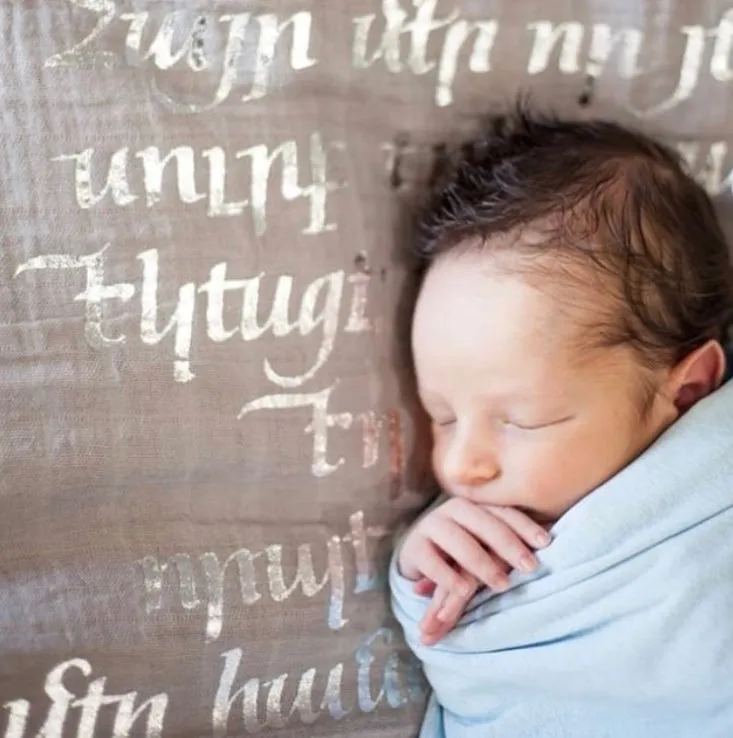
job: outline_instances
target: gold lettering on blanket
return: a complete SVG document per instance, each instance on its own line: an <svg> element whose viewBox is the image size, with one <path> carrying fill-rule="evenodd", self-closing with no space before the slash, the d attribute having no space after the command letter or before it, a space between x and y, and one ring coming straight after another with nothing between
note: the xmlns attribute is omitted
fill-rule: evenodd
<svg viewBox="0 0 733 738"><path fill-rule="evenodd" d="M45 59L44 66L50 68L112 67L125 65L133 69L149 65L159 72L184 69L204 79L210 89L204 100L179 100L162 90L159 74L150 77L154 95L164 105L176 113L198 113L213 110L229 98L237 87L246 87L248 91L240 98L241 103L260 99L269 94L273 78L272 69L283 55L292 72L300 72L316 65L310 49L313 20L311 11L301 10L284 19L274 13L195 13L185 10L175 10L162 16L146 11L120 13L118 5L112 0L67 0L69 4L84 12L79 21L90 15L96 16L96 23L79 42ZM119 38L118 26L126 27L123 44L114 49L110 38ZM254 45L244 43L251 29L255 30L257 40ZM284 38L289 37L289 47L281 54ZM277 79L284 78L279 68Z"/></svg>
<svg viewBox="0 0 733 738"><path fill-rule="evenodd" d="M696 180L702 185L711 196L716 196L733 193L733 158L730 154L728 141L717 140L704 142L696 141L681 142L677 146L678 151L687 164Z"/></svg>
<svg viewBox="0 0 733 738"><path fill-rule="evenodd" d="M497 20L490 18L465 20L455 4L450 12L445 11L437 17L437 0L419 0L409 3L404 0L381 0L381 12L355 17L352 62L356 69L374 68L379 62L391 74L411 73L417 75L436 74L434 101L440 107L454 104L453 88L455 80L464 71L483 74L492 72L491 57L504 51L500 42L512 43L511 53L517 55L517 44L527 46L526 73L533 77L555 68L565 75L579 75L592 79L601 76L609 67L612 57L617 57L616 72L621 79L632 79L644 73L640 58L645 48L654 49L644 29L631 26L615 27L607 23L586 24L573 20L558 23L540 18L526 23L526 39L512 32L503 33ZM708 71L711 80L727 84L733 77L729 59L733 42L733 10L725 10L717 26L687 25L677 30L684 38L684 50L679 61L673 90L666 98L647 107L632 110L640 117L652 117L670 111L691 98L703 75L706 56L710 55ZM650 70L662 65L669 67L670 61L649 59L648 66ZM435 50L431 58L428 54L428 48Z"/></svg>
<svg viewBox="0 0 733 738"><path fill-rule="evenodd" d="M351 429L356 419L361 423L363 451L363 468L369 468L376 464L383 435L382 431L386 423L388 430L388 437L392 496L396 498L403 476L405 461L403 450L404 440L403 436L402 417L399 411L390 409L379 415L371 410L357 414L350 412L329 412L331 397L337 385L337 381L325 389L309 393L292 393L270 394L254 399L243 406L236 418L241 419L255 411L290 410L308 408L311 414L311 420L303 431L313 439L311 471L315 477L325 477L332 474L345 464L344 456L330 461L329 450L330 430L336 428L343 430Z"/></svg>
<svg viewBox="0 0 733 738"><path fill-rule="evenodd" d="M116 738L128 738L134 726L143 723L145 738L161 738L168 702L168 695L161 692L138 704L138 695L136 691L118 695L105 693L107 678L101 677L89 682L81 695L71 691L64 682L68 679L79 685L81 677L88 679L92 674L92 665L84 659L76 658L60 663L49 672L45 680L44 691L50 702L46 710L46 718L35 738L63 738L67 719L78 724L76 738L93 738L100 712L115 709L112 735ZM32 705L26 700L20 699L5 703L3 707L9 712L9 719L4 738L30 738L25 735Z"/></svg>
<svg viewBox="0 0 733 738"><path fill-rule="evenodd" d="M56 270L77 269L84 270L86 277L86 288L72 299L76 301L83 301L85 305L85 337L90 346L97 349L122 343L126 340L124 335L110 336L105 334L102 329L102 301L110 300L129 301L135 293L134 285L122 283L111 285L104 285L104 253L110 244L107 244L99 251L92 254L77 256L66 254L46 255L32 258L17 267L14 277L17 277L27 271L36 270Z"/></svg>
<svg viewBox="0 0 733 738"><path fill-rule="evenodd" d="M550 69L553 53L558 45L557 70L566 75L582 74L587 78L597 78L607 69L613 53L617 55L617 73L621 79L633 79L643 73L640 57L646 41L644 30L633 27L614 28L607 23L594 23L589 28L576 20L557 24L546 20L528 22L527 29L534 35L526 72L533 76ZM728 83L733 76L728 62L733 41L733 11L727 10L716 27L710 28L699 25L682 26L679 31L684 38L684 47L672 93L662 100L647 107L637 107L630 110L640 117L650 118L672 110L691 98L701 80L705 58L709 51L708 38L714 39L708 73L714 81Z"/></svg>
<svg viewBox="0 0 733 738"><path fill-rule="evenodd" d="M290 139L271 149L264 143L230 153L217 145L198 152L188 145L178 146L164 153L155 145L133 152L127 146L112 152L107 164L94 148L53 157L53 162L72 162L75 200L79 208L87 210L110 202L121 208L131 206L143 197L146 208L154 208L164 200L163 182L166 169L174 162L178 201L186 205L193 205L205 199L207 203L206 214L212 218L241 216L247 210L251 216L254 234L261 237L267 230L268 197L273 165L280 162L279 192L285 201L306 200L309 206L309 220L300 232L311 235L334 231L337 225L328 219L327 206L330 193L346 185L328 177L328 151L343 150L343 144L337 141L325 143L318 131L309 134L306 145ZM208 185L205 193L197 191L196 174L201 167L206 170ZM304 147L307 152L308 167L303 166L302 154ZM96 172L98 166L103 171L106 163L106 176ZM232 199L232 190L237 190L240 197ZM248 162L247 166L237 163L244 160Z"/></svg>
<svg viewBox="0 0 733 738"><path fill-rule="evenodd" d="M442 107L453 104L452 90L458 69L458 59L469 39L473 36L473 45L468 61L468 70L474 73L484 73L490 70L490 55L498 32L498 23L494 20L468 21L460 18L458 11L454 10L442 18L435 18L437 0L421 0L412 3L414 10L413 16L396 0L382 0L380 18L376 12L354 18L354 35L351 61L356 69L367 69L381 60L389 72L397 74L407 70L416 75L424 75L436 71L435 103ZM436 31L443 31L437 58L429 60L427 49ZM405 35L409 41L407 59L403 62L401 43Z"/></svg>
<svg viewBox="0 0 733 738"><path fill-rule="evenodd" d="M305 433L313 436L312 474L317 477L324 477L330 475L346 462L343 456L332 463L328 459L328 430L335 427L347 430L352 426L353 414L349 412L329 413L328 408L331 395L336 385L335 383L326 389L310 393L273 394L260 397L245 404L237 416L239 420L251 412L263 410L280 410L302 408L310 408L313 420L305 427Z"/></svg>
<svg viewBox="0 0 733 738"><path fill-rule="evenodd" d="M247 733L257 733L267 728L285 728L296 715L299 723L312 724L324 714L337 721L354 712L371 713L384 703L395 710L410 702L421 703L425 697L425 688L417 664L412 659L402 663L392 647L396 637L390 628L381 628L362 641L350 660L344 660L331 667L324 676L325 669L311 668L299 675L284 673L265 681L259 678L250 678L238 687L238 675L245 661L245 651L239 647L222 653L224 663L216 692L212 714L212 738L225 738L231 729L234 734L241 725ZM354 703L348 705L342 692L345 669L356 671L357 694ZM297 681L295 692L289 687ZM239 703L239 710L235 711L235 703Z"/></svg>
<svg viewBox="0 0 733 738"><path fill-rule="evenodd" d="M217 640L222 632L225 613L226 573L235 567L241 604L252 606L265 596L281 604L297 594L312 599L325 589L328 594L326 622L330 630L340 630L349 621L344 616L345 596L347 589L356 594L383 588L384 584L380 571L386 566L386 560L377 566L373 542L384 539L390 533L385 527L365 525L363 512L359 511L349 517L350 532L342 536L332 535L324 541L320 551L311 542L297 546L295 571L291 581L285 571L291 568L284 560L284 547L277 543L258 551L242 548L224 557L212 552L206 552L196 558L186 553L178 553L163 561L155 556L147 556L137 562L143 577L145 613L149 615L164 608L167 600L188 610L206 609L205 639L208 643ZM346 566L344 559L344 543L353 549L353 557Z"/></svg>
<svg viewBox="0 0 733 738"><path fill-rule="evenodd" d="M730 61L731 53L733 46L733 9L728 9L723 15L718 25L716 30L711 32L715 39L710 64L710 72L712 77L718 81L725 83L730 82L733 78L733 70L731 70Z"/></svg>
<svg viewBox="0 0 733 738"><path fill-rule="evenodd" d="M391 629L383 627L360 640L355 650L334 665L311 667L299 674L288 672L270 678L246 677L246 651L242 648L233 648L221 654L223 665L213 693L211 716L212 738L224 738L230 733L257 733L267 728L283 728L296 721L308 725L324 718L339 721L353 713L372 713L383 704L395 710L411 703L422 704L426 697L426 684L418 662L406 653L402 659L395 649L397 638ZM94 738L102 730L117 738L143 735L147 738L162 738L170 700L167 692L160 692L147 699L140 698L138 690L116 695L107 692L108 677L92 678L92 665L83 658L72 658L52 667L44 680L44 699L33 703L25 699L6 701L1 708L9 715L3 738L30 738L28 727L44 718L34 738L62 738L75 729L75 738ZM356 684L355 694L345 685Z"/></svg>
<svg viewBox="0 0 733 738"><path fill-rule="evenodd" d="M48 254L31 258L16 268L15 278L33 270L79 270L85 277L86 288L71 299L85 304L85 335L91 347L100 350L125 343L129 337L117 329L113 331L104 325L111 320L110 303L128 303L139 294L139 338L144 345L157 346L170 335L173 340L173 377L176 382L187 383L196 377L191 365L194 323L197 319L198 295L205 295L206 305L204 316L207 338L214 343L223 343L239 336L244 342L254 342L270 334L281 339L296 333L304 339L314 334L320 334L319 346L309 366L293 375L278 370L267 357L263 361L263 371L266 378L276 386L289 389L296 388L315 376L326 364L333 353L340 325L344 295L350 293L351 311L342 330L362 331L367 329L364 282L351 280L341 269L318 276L306 284L298 305L294 298L295 278L289 275L270 276L262 273L244 278L228 278L228 262L220 262L211 268L208 280L201 285L189 281L180 286L174 309L161 318L159 291L160 254L157 248L138 253L137 260L142 266L141 286L131 282L106 283L105 257L109 244L95 253L81 256L69 254ZM240 417L252 410L264 407L277 408L311 404L316 408L313 431L315 439L321 439L330 421L324 415L328 396L327 392L315 395L289 396L284 400L260 398L242 409ZM232 313L231 301L237 304L239 319L236 323L227 323L224 316ZM327 471L331 467L318 456L318 468ZM265 311L264 290L273 294ZM338 424L347 428L351 422L342 416Z"/></svg>
<svg viewBox="0 0 733 738"><path fill-rule="evenodd" d="M372 410L359 414L358 419L362 422L363 438L363 468L370 468L377 463L379 456L379 450L385 429L387 434L389 451L391 498L396 498L399 494L405 466L404 441L404 434L402 424L402 416L399 410L389 409L385 413L379 414Z"/></svg>
<svg viewBox="0 0 733 738"><path fill-rule="evenodd" d="M352 297L349 312L344 331L350 333L356 333L369 332L372 328L372 321L368 315L367 307L371 275L359 272L349 275L348 282L352 287Z"/></svg>
<svg viewBox="0 0 733 738"><path fill-rule="evenodd" d="M177 288L173 308L159 294L161 263L159 249L150 249L136 255L142 271L141 283L108 281L105 258L110 245L106 245L97 252L81 256L69 254L49 254L33 257L16 268L15 279L29 272L45 270L78 270L85 283L84 289L69 299L84 303L84 331L88 344L96 350L110 350L128 342L131 336L118 327L117 312L131 317L130 304L139 299L139 342L153 348L168 340L172 343L174 382L189 383L196 377L192 364L194 325L204 319L207 339L217 345L238 337L249 344L271 335L275 339L320 337L308 365L294 373L280 370L267 355L262 358L263 375L270 383L289 392L266 394L246 402L238 411L237 419L244 419L256 412L307 409L311 417L303 431L312 438L311 474L326 478L345 464L344 457L331 459L328 442L334 430L348 431L361 435L363 469L375 467L381 448L386 446L390 465L391 495L396 498L402 482L404 467L403 415L395 409L332 412L333 396L338 380L326 388L306 393L294 391L319 374L333 354L339 334L355 334L374 328L368 307L368 279L360 272L348 276L341 270L318 276L305 284L297 300L294 276L259 274L242 278L229 278L227 261L212 266L207 280L201 284L189 281ZM349 305L348 313L341 308L344 302ZM205 308L200 305L201 295L206 301Z"/></svg>
<svg viewBox="0 0 733 738"><path fill-rule="evenodd" d="M643 32L634 28L623 28L615 30L605 23L596 23L588 30L580 22L569 22L557 24L547 21L529 22L527 27L534 35L532 48L527 66L527 74L536 75L548 70L555 47L560 43L558 62L559 70L566 75L581 73L595 77L603 72L615 48L619 48L618 63L618 72L622 78L630 79L640 75L639 58L643 41ZM588 49L584 55L584 44L589 35Z"/></svg>
<svg viewBox="0 0 733 738"><path fill-rule="evenodd" d="M243 102L261 99L272 92L275 66L279 64L277 80L289 77L280 71L285 68L294 76L318 65L310 46L315 21L311 11L301 10L285 17L274 13L198 13L187 10L121 12L115 0L68 0L85 29L82 39L45 59L46 68L65 68L126 66L132 69L149 66L158 73L150 76L154 96L169 109L178 113L198 113L215 109L242 87L247 91L238 99ZM433 98L440 108L454 103L453 87L457 76L465 71L483 75L492 71L491 58L504 37L516 53L517 43L526 44L526 72L533 77L555 66L563 74L596 78L606 70L613 54L618 58L617 71L622 79L631 79L642 73L640 58L643 48L655 49L644 29L631 26L615 28L606 22L587 25L573 19L558 23L540 18L526 23L527 38L500 33L500 24L494 17L463 19L458 2L438 12L438 0L381 0L379 11L354 17L350 59L355 70L367 70L381 64L391 74L435 75ZM726 84L732 79L730 56L733 43L733 10L725 10L716 26L687 25L678 29L685 42L672 92L658 102L632 111L642 117L652 117L670 111L691 98L705 72L716 82ZM171 71L193 74L200 83L186 100L163 90L166 73ZM649 59L649 70L670 63L666 60Z"/></svg>
<svg viewBox="0 0 733 738"><path fill-rule="evenodd" d="M53 55L45 60L44 67L69 67L96 66L109 67L114 66L116 61L114 53L107 51L99 51L92 48L94 43L113 22L118 11L114 0L67 0L72 5L97 15L97 22L83 39L65 51Z"/></svg>

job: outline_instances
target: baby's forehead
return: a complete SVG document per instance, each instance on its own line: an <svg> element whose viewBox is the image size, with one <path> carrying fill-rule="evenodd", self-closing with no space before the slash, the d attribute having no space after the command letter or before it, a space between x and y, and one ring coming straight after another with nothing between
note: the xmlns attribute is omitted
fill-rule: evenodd
<svg viewBox="0 0 733 738"><path fill-rule="evenodd" d="M484 252L465 252L461 255L452 255L434 264L425 279L414 317L413 340L420 342L443 341L447 344L462 342L469 346L479 346L488 339L504 344L508 350L521 347L526 351L548 351L554 347L583 349L588 342L584 334L602 318L608 319L609 307L601 311L599 304L608 302L607 298L599 299L599 289L590 285L591 280L565 274L558 264L539 271L535 262L531 271L505 262L501 264Z"/></svg>
<svg viewBox="0 0 733 738"><path fill-rule="evenodd" d="M602 392L601 379L606 380L627 366L631 355L625 346L608 346L598 335L608 335L605 318L591 292L580 285L574 297L530 285L521 274L509 275L493 271L474 259L438 264L426 282L413 327L413 346L414 364L422 394L438 397L447 395L501 402L530 402L539 397L558 399L578 384L591 394L594 386Z"/></svg>
<svg viewBox="0 0 733 738"><path fill-rule="evenodd" d="M569 319L582 323L596 311L622 311L625 306L619 295L617 280L588 254L594 245L586 246L582 253L571 245L564 249L563 244L554 244L546 249L536 248L550 238L542 223L533 223L522 229L495 235L483 240L474 238L461 243L433 263L426 274L421 292L425 299L449 301L451 297L458 298L459 304L470 302L469 298L479 292L498 301L512 302L517 299L517 290L501 288L506 284L522 284L526 293L536 293L537 298L543 300L543 313L548 320Z"/></svg>

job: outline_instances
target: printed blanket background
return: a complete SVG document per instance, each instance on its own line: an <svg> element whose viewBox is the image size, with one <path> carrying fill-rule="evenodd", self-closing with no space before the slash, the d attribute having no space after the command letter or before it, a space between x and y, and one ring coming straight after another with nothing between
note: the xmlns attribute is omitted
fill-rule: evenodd
<svg viewBox="0 0 733 738"><path fill-rule="evenodd" d="M419 726L426 690L388 610L383 574L394 530L426 503L426 490L403 331L411 293L404 257L411 206L459 137L522 91L577 117L604 114L634 122L674 142L730 220L733 2L672 0L305 0L164 2L156 0L0 0L0 737L13 738L296 736L411 736Z"/></svg>

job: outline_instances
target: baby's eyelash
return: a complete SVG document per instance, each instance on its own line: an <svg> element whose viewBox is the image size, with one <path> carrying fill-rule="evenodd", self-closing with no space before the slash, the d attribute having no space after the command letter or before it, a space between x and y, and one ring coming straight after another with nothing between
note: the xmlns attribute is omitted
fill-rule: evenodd
<svg viewBox="0 0 733 738"><path fill-rule="evenodd" d="M503 422L504 425L508 425L523 431L531 431L543 429L549 427L558 425L573 419L574 415L570 415L557 420L533 425L522 424L506 419Z"/></svg>
<svg viewBox="0 0 733 738"><path fill-rule="evenodd" d="M517 422L506 419L501 422L505 426L510 426L517 429L526 431L537 430L542 428L547 427L548 424L533 425L529 425L521 424Z"/></svg>

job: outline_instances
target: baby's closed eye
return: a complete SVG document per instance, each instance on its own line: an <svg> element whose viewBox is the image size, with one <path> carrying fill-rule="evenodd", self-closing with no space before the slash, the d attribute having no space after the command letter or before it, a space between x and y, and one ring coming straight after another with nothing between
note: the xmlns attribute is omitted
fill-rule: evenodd
<svg viewBox="0 0 733 738"><path fill-rule="evenodd" d="M568 415L559 418L539 420L540 419L526 419L504 418L501 424L515 429L525 431L531 431L540 430L560 425L575 418L575 415Z"/></svg>

